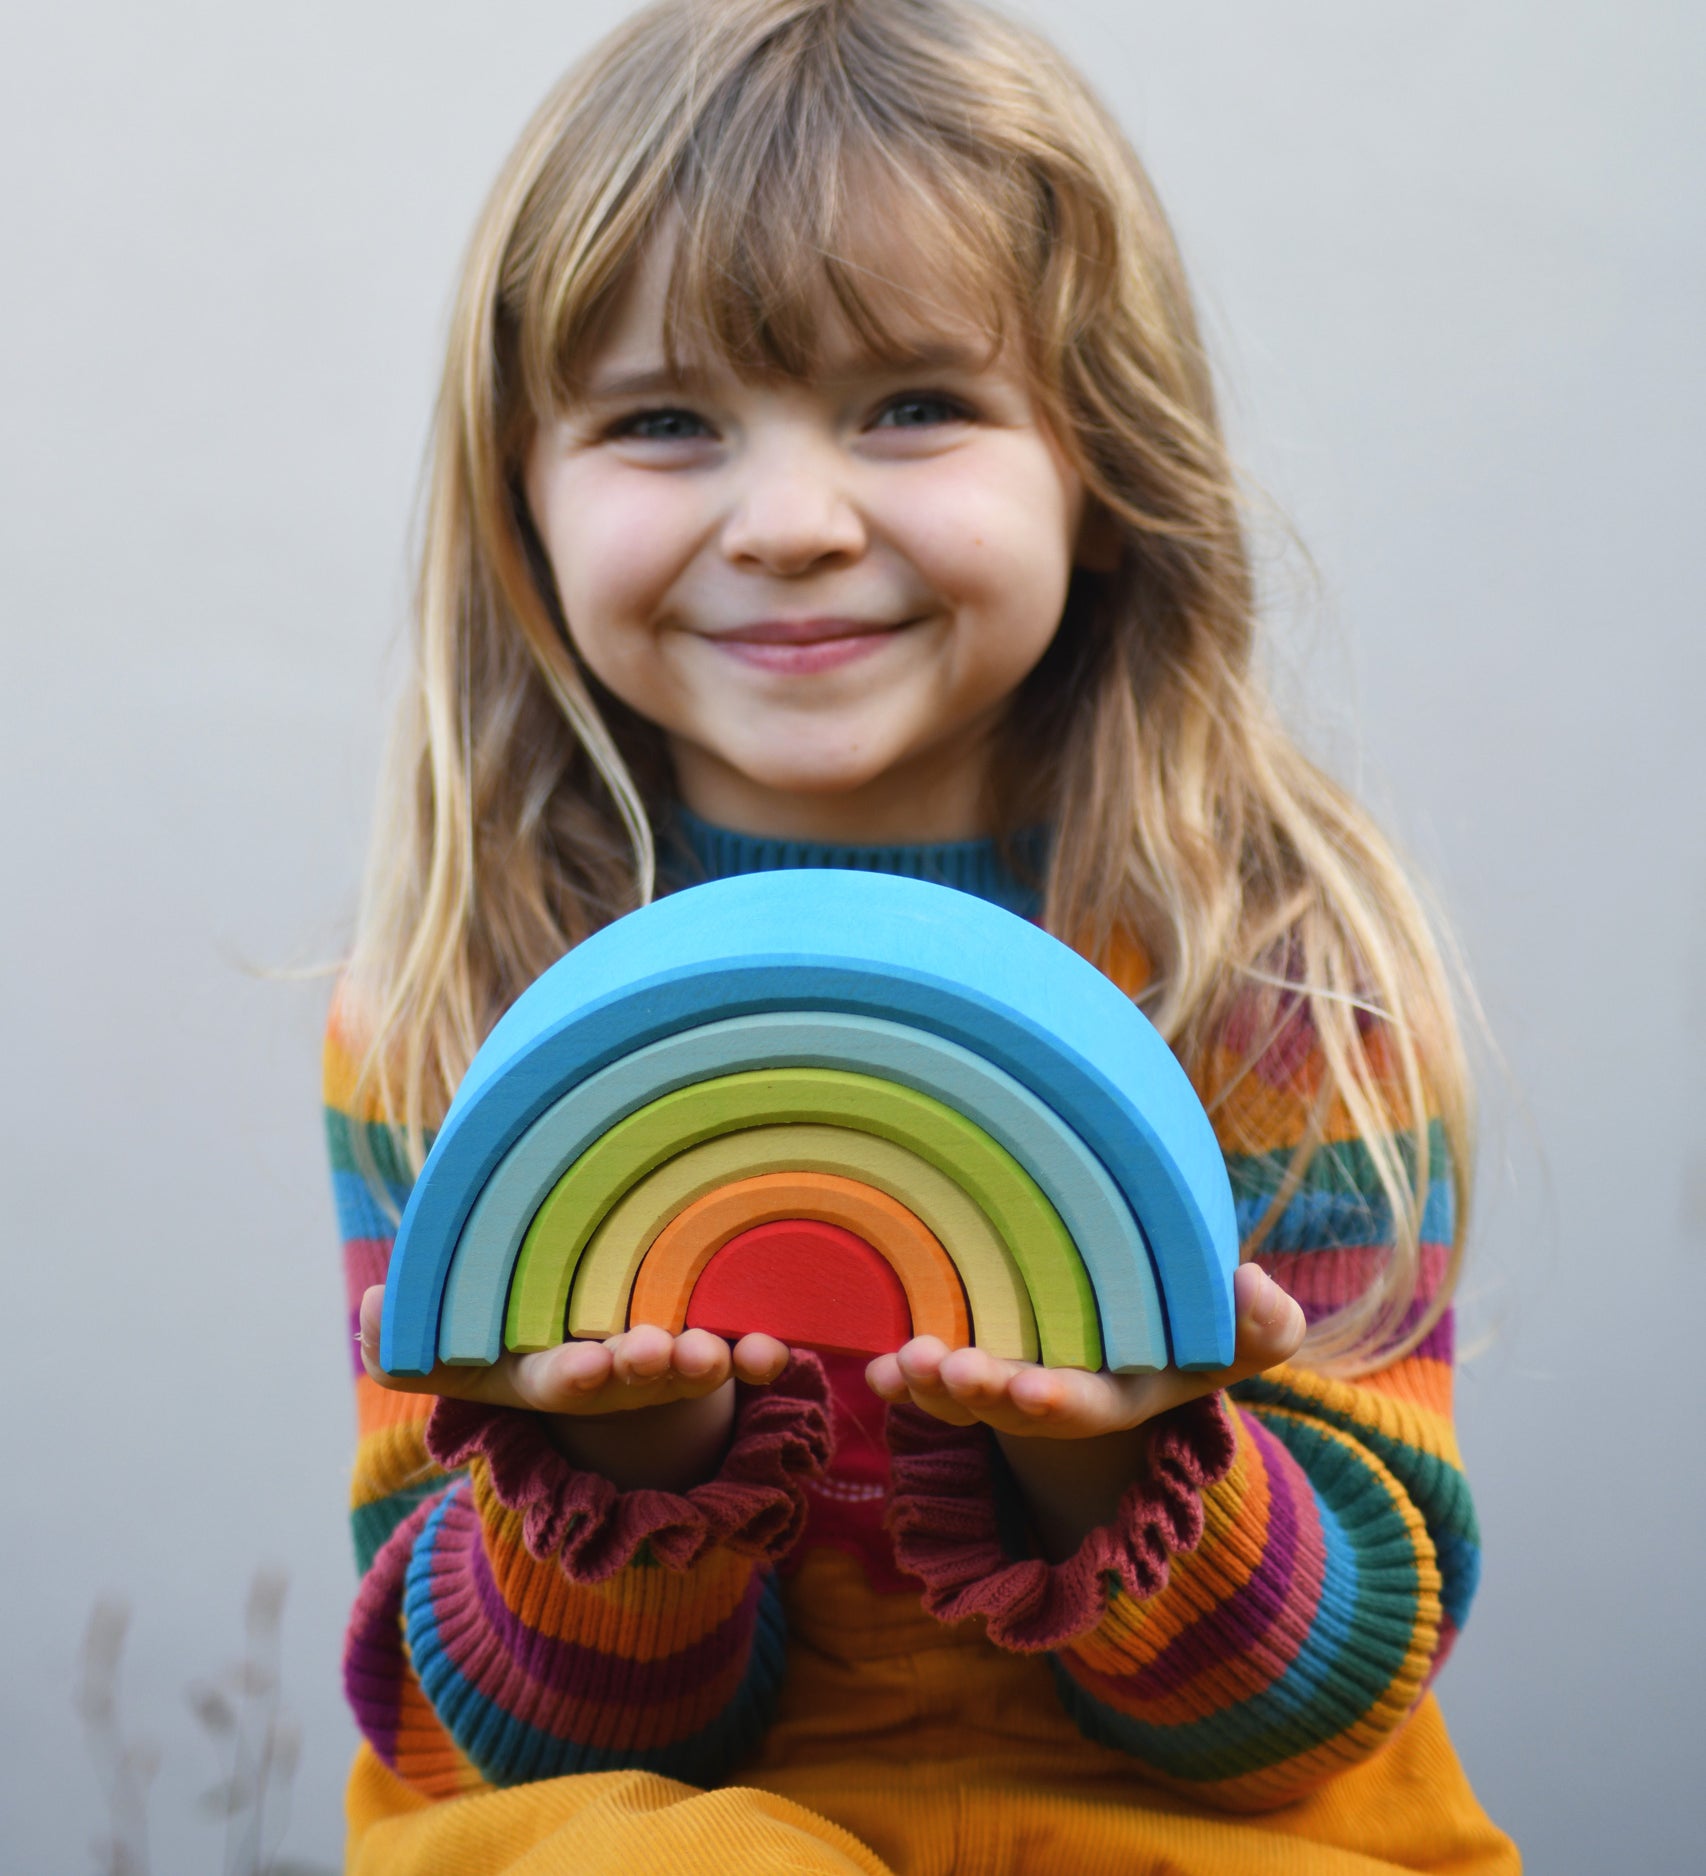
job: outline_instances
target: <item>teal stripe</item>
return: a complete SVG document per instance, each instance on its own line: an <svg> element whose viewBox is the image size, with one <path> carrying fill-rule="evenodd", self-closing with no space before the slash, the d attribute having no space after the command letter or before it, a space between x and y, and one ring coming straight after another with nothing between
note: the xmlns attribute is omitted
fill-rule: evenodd
<svg viewBox="0 0 1706 1876"><path fill-rule="evenodd" d="M1481 1566L1480 1543L1451 1532L1444 1532L1437 1539L1437 1552L1442 1578L1442 1610L1455 1629L1461 1630L1465 1623L1478 1585Z"/></svg>
<svg viewBox="0 0 1706 1876"><path fill-rule="evenodd" d="M432 1557L451 1500L467 1488L464 1482L450 1493L427 1521L415 1543L405 1579L403 1609L406 1638L420 1684L442 1724L485 1779L501 1787L590 1771L641 1769L706 1787L720 1782L739 1760L755 1750L772 1718L785 1661L784 1626L779 1589L771 1572L763 1580L747 1669L727 1707L701 1730L665 1747L592 1747L551 1734L518 1718L465 1679L445 1648L438 1628L432 1592Z"/></svg>
<svg viewBox="0 0 1706 1876"><path fill-rule="evenodd" d="M921 879L960 890L1033 920L1040 908L1040 888L1048 863L1049 836L1045 829L1026 830L1002 840L990 837L951 842L889 845L806 842L755 836L715 826L678 806L665 840L663 859L667 890L689 883L795 868L837 868Z"/></svg>
<svg viewBox="0 0 1706 1876"><path fill-rule="evenodd" d="M387 1209L369 1186L357 1174L339 1172L332 1176L332 1192L340 1237L346 1242L356 1239L392 1239L407 1193L399 1194L394 1189L390 1195L394 1209Z"/></svg>
<svg viewBox="0 0 1706 1876"><path fill-rule="evenodd" d="M323 1112L333 1194L342 1238L391 1237L415 1178L392 1129L377 1123L356 1123L346 1112L328 1105ZM361 1151L370 1156L364 1165Z"/></svg>
<svg viewBox="0 0 1706 1876"><path fill-rule="evenodd" d="M414 1178L399 1133L381 1122L359 1122L343 1110L328 1104L324 1109L327 1145L333 1171L361 1173L365 1170L357 1150L366 1154L375 1173L387 1185L409 1190ZM434 1136L430 1129L423 1138L429 1151Z"/></svg>
<svg viewBox="0 0 1706 1876"><path fill-rule="evenodd" d="M1374 1157L1367 1140L1360 1137L1321 1146L1314 1152L1299 1189L1357 1194L1378 1191L1379 1183ZM1295 1149L1286 1147L1259 1154L1228 1154L1226 1163L1236 1186L1260 1186L1271 1195L1284 1181ZM1450 1179L1451 1157L1442 1121L1431 1119L1428 1132L1430 1178ZM1414 1132L1400 1129L1391 1136L1406 1174L1413 1172L1415 1161Z"/></svg>
<svg viewBox="0 0 1706 1876"><path fill-rule="evenodd" d="M352 1539L359 1576L365 1576L379 1550L395 1530L423 1500L444 1489L445 1475L435 1472L431 1478L413 1482L384 1497L351 1509L350 1518Z"/></svg>
<svg viewBox="0 0 1706 1876"><path fill-rule="evenodd" d="M1321 1147L1314 1154L1299 1185L1264 1242L1264 1250L1284 1252L1391 1242L1395 1236L1391 1208L1380 1186L1369 1144L1360 1139ZM1285 1181L1294 1150L1286 1147L1269 1153L1227 1156L1241 1238L1257 1226ZM1429 1183L1420 1233L1427 1242L1450 1242L1455 1225L1450 1156L1442 1123L1436 1120L1429 1127ZM1414 1134L1401 1131L1393 1139L1407 1176L1416 1164Z"/></svg>

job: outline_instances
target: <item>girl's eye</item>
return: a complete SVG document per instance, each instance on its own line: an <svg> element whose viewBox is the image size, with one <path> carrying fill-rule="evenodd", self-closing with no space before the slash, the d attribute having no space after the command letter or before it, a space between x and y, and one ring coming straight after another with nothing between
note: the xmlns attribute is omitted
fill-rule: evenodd
<svg viewBox="0 0 1706 1876"><path fill-rule="evenodd" d="M612 427L611 434L615 437L645 441L674 442L697 440L711 433L704 420L691 411L675 407L637 412L621 419Z"/></svg>
<svg viewBox="0 0 1706 1876"><path fill-rule="evenodd" d="M889 401L877 416L872 428L891 428L914 429L967 421L970 415L967 407L958 400L941 394L929 393L906 393Z"/></svg>

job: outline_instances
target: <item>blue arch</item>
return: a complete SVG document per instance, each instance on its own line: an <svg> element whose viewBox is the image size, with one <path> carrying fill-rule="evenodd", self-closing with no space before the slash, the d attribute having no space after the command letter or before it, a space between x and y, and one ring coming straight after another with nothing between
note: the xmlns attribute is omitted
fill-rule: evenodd
<svg viewBox="0 0 1706 1876"><path fill-rule="evenodd" d="M1223 1157L1193 1088L1165 1043L1125 996L1086 961L1029 923L969 895L913 879L805 868L718 881L669 896L598 932L536 980L498 1024L468 1071L403 1214L387 1297L380 1358L393 1373L428 1373L436 1356L443 1289L464 1224L482 1189L514 1143L567 1090L649 1043L720 1019L782 1011L827 1011L923 1029L994 1064L1056 1113L1102 1162L1142 1225L1160 1276L1173 1359L1181 1367L1225 1367L1233 1351L1231 1277L1237 1262L1236 1222Z"/></svg>

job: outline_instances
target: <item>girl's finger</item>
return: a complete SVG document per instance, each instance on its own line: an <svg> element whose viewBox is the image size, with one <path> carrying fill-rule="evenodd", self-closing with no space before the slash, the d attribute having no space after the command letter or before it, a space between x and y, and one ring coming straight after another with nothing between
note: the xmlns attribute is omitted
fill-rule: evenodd
<svg viewBox="0 0 1706 1876"><path fill-rule="evenodd" d="M1300 1305L1256 1264L1244 1264L1235 1274L1233 1290L1237 1322L1237 1339L1234 1363L1235 1378L1244 1378L1291 1358L1301 1346L1308 1326Z"/></svg>
<svg viewBox="0 0 1706 1876"><path fill-rule="evenodd" d="M1236 1334L1234 1362L1224 1370L1202 1372L1174 1370L1128 1376L999 1360L975 1348L948 1351L933 1338L917 1338L893 1355L878 1356L865 1375L875 1394L889 1403L908 1401L958 1425L981 1419L1005 1433L1076 1439L1129 1430L1164 1412L1270 1368L1295 1354L1305 1334L1304 1314L1294 1300L1256 1265L1245 1265L1234 1276Z"/></svg>
<svg viewBox="0 0 1706 1876"><path fill-rule="evenodd" d="M888 1404L898 1404L908 1398L907 1383L901 1370L897 1354L889 1353L877 1357L868 1364L865 1375L867 1384L878 1397Z"/></svg>
<svg viewBox="0 0 1706 1876"><path fill-rule="evenodd" d="M910 1397L921 1404L927 1399L939 1398L945 1401L949 1398L941 1376L941 1366L949 1352L944 1343L931 1335L914 1338L902 1346L896 1357L904 1384Z"/></svg>
<svg viewBox="0 0 1706 1876"><path fill-rule="evenodd" d="M1014 1375L1006 1393L1007 1402L1032 1424L1009 1429L1041 1433L1060 1431L1079 1438L1126 1430L1146 1418L1154 1386L1154 1377L1121 1376L1077 1369L1025 1366Z"/></svg>
<svg viewBox="0 0 1706 1876"><path fill-rule="evenodd" d="M448 1368L441 1364L428 1375L393 1375L379 1366L384 1290L383 1285L374 1285L364 1291L358 1310L358 1350L366 1373L376 1384L390 1391L442 1395L460 1398L487 1398L487 1370Z"/></svg>
<svg viewBox="0 0 1706 1876"><path fill-rule="evenodd" d="M689 1383L702 1382L714 1377L717 1385L727 1378L731 1363L729 1346L723 1339L703 1329L688 1329L675 1338L669 1364L674 1374Z"/></svg>
<svg viewBox="0 0 1706 1876"><path fill-rule="evenodd" d="M954 1401L973 1411L987 1410L1001 1403L1007 1396L1010 1384L1026 1365L993 1356L975 1346L947 1352L937 1370L941 1386Z"/></svg>
<svg viewBox="0 0 1706 1876"><path fill-rule="evenodd" d="M640 1324L606 1340L604 1346L611 1351L614 1380L631 1386L659 1381L671 1371L675 1340L667 1330L650 1324Z"/></svg>
<svg viewBox="0 0 1706 1876"><path fill-rule="evenodd" d="M732 1363L737 1378L752 1385L767 1385L778 1378L791 1359L789 1347L777 1338L760 1332L752 1332L740 1338L732 1350Z"/></svg>
<svg viewBox="0 0 1706 1876"><path fill-rule="evenodd" d="M942 1340L932 1336L917 1337L905 1344L895 1357L909 1399L916 1406L938 1418L955 1425L972 1425L980 1416L954 1399L942 1379L941 1368L949 1352Z"/></svg>
<svg viewBox="0 0 1706 1876"><path fill-rule="evenodd" d="M1308 1328L1300 1305L1256 1264L1245 1264L1235 1272L1233 1290L1236 1317L1234 1361L1225 1369L1209 1371L1168 1370L1149 1377L1127 1377L1140 1408L1123 1423L1129 1426L1263 1372L1295 1355Z"/></svg>
<svg viewBox="0 0 1706 1876"><path fill-rule="evenodd" d="M609 1349L597 1341L572 1341L556 1348L516 1357L508 1371L508 1380L517 1398L514 1404L542 1412L557 1413L584 1411L589 1400L610 1382L613 1364ZM485 1372L502 1373L501 1363L497 1369Z"/></svg>

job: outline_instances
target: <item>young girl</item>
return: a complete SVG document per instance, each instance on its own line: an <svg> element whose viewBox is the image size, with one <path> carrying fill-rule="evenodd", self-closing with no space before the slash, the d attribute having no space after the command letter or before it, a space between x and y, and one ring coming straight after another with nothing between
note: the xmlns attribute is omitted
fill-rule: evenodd
<svg viewBox="0 0 1706 1876"><path fill-rule="evenodd" d="M545 102L498 181L467 258L439 406L420 592L418 662L397 736L356 952L328 1037L329 1126L360 1347L354 1526L363 1579L348 1641L347 1684L365 1740L350 1783L351 1867L361 1871L1492 1871L1516 1865L1464 1782L1428 1689L1464 1618L1477 1575L1477 1532L1451 1429L1451 1312L1468 1154L1465 1075L1435 946L1381 837L1279 730L1253 679L1250 562L1187 291L1165 222L1131 150L1079 79L1043 44L965 0L663 0L612 35ZM1124 1377L1028 1367L921 1338L871 1364L649 1328L409 1382L378 1368L377 1312L395 1218L460 1075L505 1006L572 944L663 890L753 868L831 863L931 876L1034 916L1133 994L1190 1069L1223 1143L1244 1229L1236 1364L1224 1374Z"/></svg>

